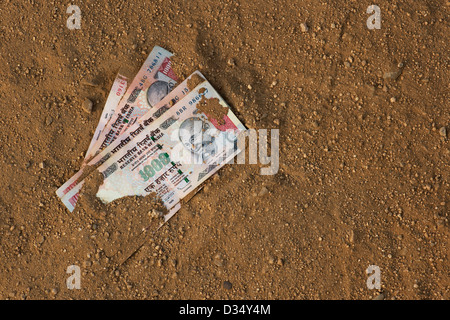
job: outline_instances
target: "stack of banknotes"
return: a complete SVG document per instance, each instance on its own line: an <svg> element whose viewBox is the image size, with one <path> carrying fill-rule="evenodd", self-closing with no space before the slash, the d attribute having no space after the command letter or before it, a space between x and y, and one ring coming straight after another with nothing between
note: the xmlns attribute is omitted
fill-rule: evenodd
<svg viewBox="0 0 450 320"><path fill-rule="evenodd" d="M75 209L88 169L93 168L102 173L104 180L96 195L102 202L107 203L126 196L144 196L154 193L161 199L168 210L164 220L169 219L180 207L180 201L199 186L225 164L231 160L241 151L237 143L238 135L247 128L239 121L225 102L201 73L196 71L181 83L172 69L171 53L160 47L155 47L150 54L136 76L132 81L119 73L116 78L106 102L97 128L88 149L81 169L55 192L71 213ZM222 119L214 119L212 114L204 113L199 108L200 104L212 100L227 109Z"/></svg>

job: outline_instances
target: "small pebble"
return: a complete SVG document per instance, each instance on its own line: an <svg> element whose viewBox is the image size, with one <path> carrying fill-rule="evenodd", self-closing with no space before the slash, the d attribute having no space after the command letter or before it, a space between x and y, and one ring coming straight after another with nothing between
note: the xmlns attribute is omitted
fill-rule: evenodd
<svg viewBox="0 0 450 320"><path fill-rule="evenodd" d="M229 66L234 66L235 64L235 60L231 58L227 60L227 62Z"/></svg>
<svg viewBox="0 0 450 320"><path fill-rule="evenodd" d="M262 188L258 194L259 197L261 197L265 195L269 192L267 188L266 187L262 187Z"/></svg>
<svg viewBox="0 0 450 320"><path fill-rule="evenodd" d="M446 127L441 127L439 130L440 135L445 138L447 137L447 132Z"/></svg>
<svg viewBox="0 0 450 320"><path fill-rule="evenodd" d="M223 286L226 290L228 290L232 289L232 283L228 281L224 281Z"/></svg>
<svg viewBox="0 0 450 320"><path fill-rule="evenodd" d="M39 164L39 168L42 169L46 166L45 165L44 162L40 162Z"/></svg>
<svg viewBox="0 0 450 320"><path fill-rule="evenodd" d="M309 29L306 23L301 23L300 26L302 32L307 32Z"/></svg>
<svg viewBox="0 0 450 320"><path fill-rule="evenodd" d="M221 254L217 254L214 258L214 264L219 267L222 267L224 263L224 259L222 258Z"/></svg>
<svg viewBox="0 0 450 320"><path fill-rule="evenodd" d="M385 299L385 295L382 293L378 295L371 300L383 300Z"/></svg>
<svg viewBox="0 0 450 320"><path fill-rule="evenodd" d="M394 71L385 72L383 75L383 77L384 79L395 80L399 77L402 71L400 70L396 70Z"/></svg>
<svg viewBox="0 0 450 320"><path fill-rule="evenodd" d="M157 219L155 218L160 218L164 216L164 213L155 209L153 209L148 213L152 218Z"/></svg>
<svg viewBox="0 0 450 320"><path fill-rule="evenodd" d="M90 267L92 264L92 262L88 260L86 261L84 261L83 264L84 267Z"/></svg>
<svg viewBox="0 0 450 320"><path fill-rule="evenodd" d="M349 235L349 239L350 243L354 243L355 239L355 235L353 230L351 230Z"/></svg>
<svg viewBox="0 0 450 320"><path fill-rule="evenodd" d="M49 116L48 116L45 121L45 123L48 127L53 121L53 118Z"/></svg>
<svg viewBox="0 0 450 320"><path fill-rule="evenodd" d="M390 100L391 103L395 103L396 102L396 98L395 97L391 97Z"/></svg>
<svg viewBox="0 0 450 320"><path fill-rule="evenodd" d="M89 99L85 99L83 103L83 110L87 112L87 113L91 113L93 108L93 102Z"/></svg>

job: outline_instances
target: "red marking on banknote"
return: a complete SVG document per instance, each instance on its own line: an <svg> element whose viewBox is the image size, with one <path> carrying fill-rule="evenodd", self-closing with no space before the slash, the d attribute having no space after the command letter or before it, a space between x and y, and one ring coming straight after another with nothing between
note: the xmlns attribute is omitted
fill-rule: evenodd
<svg viewBox="0 0 450 320"><path fill-rule="evenodd" d="M67 194L71 189L78 184L78 181L76 180L71 184L64 190L64 194Z"/></svg>
<svg viewBox="0 0 450 320"><path fill-rule="evenodd" d="M178 82L178 78L175 74L171 66L172 64L171 59L166 57L163 62L159 70L160 72Z"/></svg>
<svg viewBox="0 0 450 320"><path fill-rule="evenodd" d="M119 85L117 89L116 94L117 96L121 96L126 88L127 86L127 80L125 79L120 79L120 81L118 83Z"/></svg>
<svg viewBox="0 0 450 320"><path fill-rule="evenodd" d="M68 200L72 205L74 207L75 207L79 197L79 193L77 193Z"/></svg>
<svg viewBox="0 0 450 320"><path fill-rule="evenodd" d="M223 120L225 123L220 125L218 120L211 118L207 114L208 118L208 119L218 130L222 131L231 130L236 130L238 129L236 126L228 116L226 115L223 116Z"/></svg>

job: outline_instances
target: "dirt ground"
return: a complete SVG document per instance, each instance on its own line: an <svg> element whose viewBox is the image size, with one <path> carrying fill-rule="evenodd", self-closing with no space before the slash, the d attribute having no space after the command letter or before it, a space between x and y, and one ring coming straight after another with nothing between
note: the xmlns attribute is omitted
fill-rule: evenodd
<svg viewBox="0 0 450 320"><path fill-rule="evenodd" d="M0 299L440 299L450 299L449 230L450 117L449 98L449 2L444 0L312 1L195 0L189 1L134 1L78 0L70 1L4 0L0 8L0 99L1 103L0 158ZM157 233L135 241L131 234L144 218L138 209L153 205L135 198L113 206L127 224L110 222L111 213L93 209L70 214L54 192L80 168L116 73L122 66L137 71L155 44L174 52L174 66L183 76L199 69L229 104L240 120L249 128L280 130L280 169L276 175L264 176L259 173L261 165L226 165ZM382 29L368 30L366 8L374 3L381 8ZM66 9L71 3L81 7L81 30L68 30ZM81 289L69 290L66 285L68 265L81 266ZM382 289L370 290L366 285L368 265L380 266ZM112 252L126 253L122 246L125 240L141 247L130 258L119 261ZM92 113L84 112L81 102L88 97L95 103Z"/></svg>

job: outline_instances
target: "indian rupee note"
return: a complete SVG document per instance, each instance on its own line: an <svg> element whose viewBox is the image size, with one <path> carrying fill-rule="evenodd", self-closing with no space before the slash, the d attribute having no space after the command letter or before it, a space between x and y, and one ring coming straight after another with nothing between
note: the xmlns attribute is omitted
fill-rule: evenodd
<svg viewBox="0 0 450 320"><path fill-rule="evenodd" d="M118 73L113 84L107 99L104 107L98 124L94 134L87 151L86 155L90 154L93 147L95 143L99 138L102 131L105 127L107 123L113 115L121 99L125 93L126 87L127 89L128 78L122 74Z"/></svg>
<svg viewBox="0 0 450 320"><path fill-rule="evenodd" d="M173 208L177 207L180 200L192 191L240 152L237 146L237 137L245 128L232 112L225 102L206 80L197 87L166 113L166 117L155 122L153 126L146 128L133 138L132 142L111 157L96 169L104 175L104 182L99 188L97 197L106 203L125 196L136 195L144 196L153 193L158 195L173 215ZM197 107L201 101L212 100L228 110L222 119L212 119L200 111ZM76 189L71 190L65 197L64 201L77 194L82 186L81 182Z"/></svg>
<svg viewBox="0 0 450 320"><path fill-rule="evenodd" d="M156 100L164 97L165 91L158 93L158 89L166 85L170 91L176 83L176 77L171 67L170 58L172 54L159 46L155 46L138 73L130 85L117 106L113 115L107 123L94 143L86 154L82 167L91 159L103 149L119 135L121 130L128 126L130 118L134 121L138 119L140 115L144 114L152 107L142 102L142 95L150 96L146 103L156 104ZM75 179L65 182L56 192L60 199L76 185ZM139 100L140 104L136 106L130 106L130 103L136 102L139 95L141 95ZM151 84L155 84L154 89L150 89ZM162 79L159 82L158 78Z"/></svg>
<svg viewBox="0 0 450 320"><path fill-rule="evenodd" d="M176 86L178 80L171 67L171 63L170 58L173 54L162 48L156 46L140 70L127 91L126 97L121 100L115 113L102 132L98 140L87 157L88 159L105 148L139 119L150 110ZM156 52L153 59L151 59L153 52Z"/></svg>
<svg viewBox="0 0 450 320"><path fill-rule="evenodd" d="M155 120L163 116L167 110L168 110L189 93L189 81L195 77L200 81L205 77L198 71L196 71L174 89L156 105L153 109L137 120L137 122L131 126L129 130L123 133L119 138L115 140L103 150L96 155L87 162L87 166L96 166L105 161L131 141L131 139L141 131L143 127L151 126ZM62 198L73 188L77 185L84 172L84 166L79 171L62 185L56 192L59 197ZM67 206L70 211L72 211L77 201L77 197L72 199L67 197L63 202Z"/></svg>

